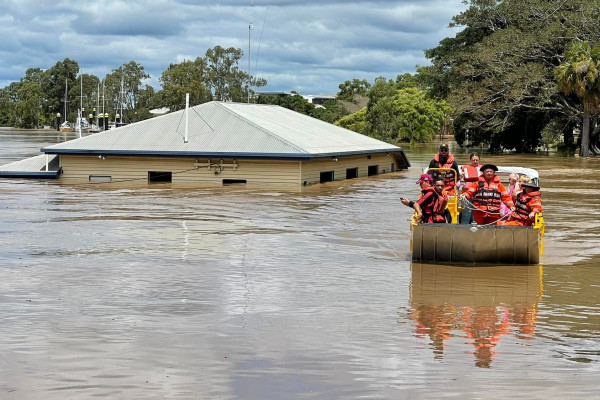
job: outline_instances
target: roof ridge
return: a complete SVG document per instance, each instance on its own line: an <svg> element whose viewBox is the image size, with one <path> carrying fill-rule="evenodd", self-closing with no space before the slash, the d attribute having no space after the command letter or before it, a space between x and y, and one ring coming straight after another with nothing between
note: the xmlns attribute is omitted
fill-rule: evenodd
<svg viewBox="0 0 600 400"><path fill-rule="evenodd" d="M239 118L243 120L247 123L260 130L266 133L270 136L279 141L289 146L302 153L310 153L307 150L299 147L295 144L289 141L282 138L275 133L270 131L259 125L258 125L230 109L223 105L226 102L214 102L220 107L226 110L226 111L235 115ZM277 105L272 105L266 104L268 105L260 105L263 106L279 107L286 110L293 111Z"/></svg>

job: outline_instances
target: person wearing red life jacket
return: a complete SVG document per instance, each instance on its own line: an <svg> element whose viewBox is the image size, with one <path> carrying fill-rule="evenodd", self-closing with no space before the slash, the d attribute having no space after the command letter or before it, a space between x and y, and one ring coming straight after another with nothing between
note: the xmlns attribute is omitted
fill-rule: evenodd
<svg viewBox="0 0 600 400"><path fill-rule="evenodd" d="M532 226L535 221L535 215L542 212L542 206L540 188L532 183L522 183L521 186L523 191L518 194L515 204L515 209L508 219L499 223L499 225L518 226Z"/></svg>
<svg viewBox="0 0 600 400"><path fill-rule="evenodd" d="M511 197L499 178L495 173L498 169L495 165L487 164L481 167L482 175L463 195L468 199L472 199L475 208L474 213L474 220L479 225L496 223L500 218L500 211L502 202L514 212L514 204Z"/></svg>
<svg viewBox="0 0 600 400"><path fill-rule="evenodd" d="M449 151L448 145L444 143L440 145L438 154L436 154L429 164L429 168L448 168L453 170L444 172L438 171L431 171L431 175L436 178L441 176L445 182L445 191L448 196L452 196L456 195L456 189L455 184L458 179L459 170L458 165L453 156Z"/></svg>
<svg viewBox="0 0 600 400"><path fill-rule="evenodd" d="M472 153L469 158L470 164L468 165L463 165L460 169L461 173L460 178L463 183L461 187L463 193L475 182L479 180L481 166L479 165L480 157L478 153ZM462 224L469 224L472 222L473 214L473 205L471 201L467 199L463 203L460 222Z"/></svg>
<svg viewBox="0 0 600 400"><path fill-rule="evenodd" d="M405 205L414 209L417 215L416 218L417 222L430 223L445 223L447 222L444 214L448 199L444 192L445 182L441 177L434 181L430 175L423 173L417 183L421 185L421 195L418 201L410 201L405 198L401 198L401 202ZM433 180L434 186L431 185Z"/></svg>

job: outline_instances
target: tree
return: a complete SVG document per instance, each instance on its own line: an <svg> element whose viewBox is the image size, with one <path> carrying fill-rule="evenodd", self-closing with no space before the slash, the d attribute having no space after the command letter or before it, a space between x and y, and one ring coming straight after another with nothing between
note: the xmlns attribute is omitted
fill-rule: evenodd
<svg viewBox="0 0 600 400"><path fill-rule="evenodd" d="M36 128L44 123L42 105L44 94L40 85L38 82L30 82L26 81L21 84L17 94L18 98L13 107L13 126L20 128Z"/></svg>
<svg viewBox="0 0 600 400"><path fill-rule="evenodd" d="M420 82L426 82L433 96L446 99L454 109L455 132L458 141L469 129L469 136L498 149L519 149L523 151L533 151L538 144L542 129L547 121L561 118L581 112L575 107L574 99L559 91L554 79L554 68L560 64L565 47L576 37L593 42L600 40L600 31L596 28L600 15L600 0L579 0L565 1L543 0L470 0L466 11L454 17L451 26L465 27L456 37L442 40L439 46L425 52L433 66L419 68ZM540 118L545 122L539 125L532 122ZM519 137L527 137L526 141L520 141Z"/></svg>
<svg viewBox="0 0 600 400"><path fill-rule="evenodd" d="M336 100L328 100L321 106L314 106L310 114L313 117L333 124L341 118L349 114L347 110L341 103Z"/></svg>
<svg viewBox="0 0 600 400"><path fill-rule="evenodd" d="M227 49L218 46L207 50L204 60L207 73L207 86L210 90L214 100L225 101L243 102L248 100L253 94L251 87L260 87L266 85L266 80L253 78L241 70L238 66L240 60L243 55L242 50L231 47Z"/></svg>
<svg viewBox="0 0 600 400"><path fill-rule="evenodd" d="M559 87L562 92L567 95L575 94L583 103L581 144L581 156L586 157L589 155L590 142L590 115L597 113L600 106L600 46L591 47L587 42L576 41L565 51L565 61L555 69L555 76Z"/></svg>
<svg viewBox="0 0 600 400"><path fill-rule="evenodd" d="M10 126L11 120L13 113L12 109L13 105L11 101L11 95L9 90L9 86L4 88L0 89L0 126Z"/></svg>
<svg viewBox="0 0 600 400"><path fill-rule="evenodd" d="M368 134L368 125L366 117L367 109L365 106L364 108L355 113L349 115L342 118L335 122L335 125L351 130L358 133L364 134Z"/></svg>
<svg viewBox="0 0 600 400"><path fill-rule="evenodd" d="M104 80L105 92L105 100L108 102L107 107L109 112L118 113L122 111L124 115L121 115L123 122L137 122L138 97L142 86L142 80L150 78L150 75L144 72L144 67L134 61L128 63L124 64L118 68L112 70L113 72L107 75Z"/></svg>
<svg viewBox="0 0 600 400"><path fill-rule="evenodd" d="M452 110L450 106L443 100L439 101L427 98L426 92L413 87L412 88L402 89L398 91L394 99L395 108L398 115L397 125L398 129L396 141L425 142L431 141L444 125L448 123Z"/></svg>
<svg viewBox="0 0 600 400"><path fill-rule="evenodd" d="M167 70L162 73L160 80L163 90L163 106L169 107L173 111L179 110L185 108L185 97L186 93L190 93L190 106L201 104L211 100L212 96L208 87L208 75L204 59L198 57L195 61L184 61L178 64L171 64Z"/></svg>
<svg viewBox="0 0 600 400"><path fill-rule="evenodd" d="M355 78L351 81L347 80L343 83L339 85L339 91L336 97L340 100L350 101L354 101L354 96L359 95L366 95L369 90L371 86L369 82L365 79L361 80Z"/></svg>
<svg viewBox="0 0 600 400"><path fill-rule="evenodd" d="M67 108L67 114L70 107L67 107L72 103L65 103L65 82L71 90L75 85L79 68L78 63L66 57L63 61L59 61L55 65L44 72L44 76L42 80L41 86L46 98L46 103L44 112L47 118L54 119L56 113L65 114L65 105ZM75 98L73 98L73 109L76 112ZM67 119L67 115L63 115L63 119ZM77 91L77 96L80 94Z"/></svg>

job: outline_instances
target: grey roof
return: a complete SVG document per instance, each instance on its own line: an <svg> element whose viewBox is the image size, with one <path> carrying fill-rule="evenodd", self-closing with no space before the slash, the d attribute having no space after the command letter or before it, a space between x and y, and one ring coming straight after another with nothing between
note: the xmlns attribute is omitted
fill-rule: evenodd
<svg viewBox="0 0 600 400"><path fill-rule="evenodd" d="M188 143L184 143L185 129L184 110L81 138L42 148L43 152L54 154L113 154L181 156L221 156L293 159L309 159L335 155L388 152L404 152L401 148L293 111L279 106L238 103L210 102L189 108Z"/></svg>
<svg viewBox="0 0 600 400"><path fill-rule="evenodd" d="M46 154L37 156L14 162L0 166L0 177L40 178L58 178L60 171L58 156L53 155L48 157L48 165L49 171L46 171Z"/></svg>

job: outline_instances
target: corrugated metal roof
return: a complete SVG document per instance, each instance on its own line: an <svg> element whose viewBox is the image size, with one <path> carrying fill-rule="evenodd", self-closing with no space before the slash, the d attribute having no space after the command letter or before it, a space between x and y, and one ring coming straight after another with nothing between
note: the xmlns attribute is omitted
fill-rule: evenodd
<svg viewBox="0 0 600 400"><path fill-rule="evenodd" d="M41 151L53 154L66 153L90 153L153 154L166 153L173 156L180 154L195 154L244 155L259 154L263 156L276 155L280 158L293 157L345 154L364 152L403 151L400 148L372 138L278 106L237 103L210 102L189 108L188 143L184 143L185 127L184 110L62 143L45 147Z"/></svg>
<svg viewBox="0 0 600 400"><path fill-rule="evenodd" d="M46 154L37 156L14 162L0 166L0 177L21 177L44 178L57 178L60 173L59 161L58 156L54 155L48 157L48 165L49 171L46 171Z"/></svg>

